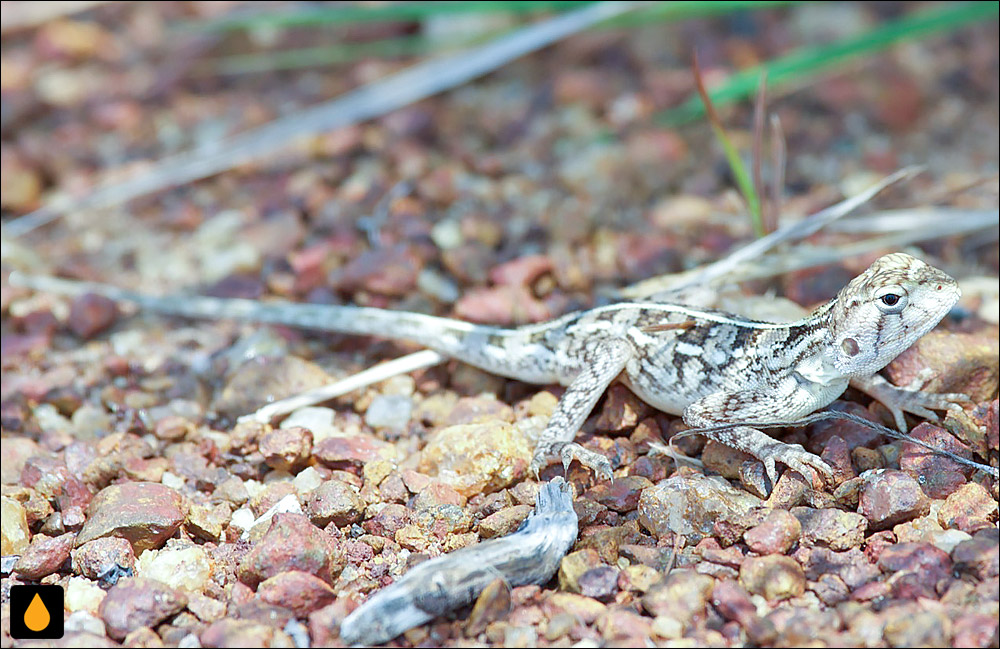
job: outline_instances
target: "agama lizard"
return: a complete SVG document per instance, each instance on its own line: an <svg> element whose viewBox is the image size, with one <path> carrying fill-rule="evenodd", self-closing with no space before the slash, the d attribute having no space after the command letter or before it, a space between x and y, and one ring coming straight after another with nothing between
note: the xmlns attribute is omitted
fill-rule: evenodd
<svg viewBox="0 0 1000 649"><path fill-rule="evenodd" d="M557 383L568 386L541 435L530 466L536 474L557 454L566 466L575 458L608 479L613 473L608 459L573 442L575 435L609 384L619 379L648 404L668 413L682 415L685 423L693 428L738 423L729 429L706 432L706 436L761 460L773 485L778 461L810 478L810 467L829 477L831 470L823 460L798 445L779 442L752 426L756 422L792 422L834 401L850 384L883 402L893 414L898 427L905 430L903 410L933 419L932 409L944 409L965 395L924 393L912 386L900 389L876 373L938 323L956 303L961 293L954 278L906 254L895 253L881 257L830 300L802 320L782 324L756 321L721 312L661 301L623 302L572 313L544 323L507 329L414 313L363 307L282 303L190 296L153 297L101 284L11 275L11 282L69 294L96 293L158 312L198 318L229 318L410 341L498 375L538 384Z"/></svg>

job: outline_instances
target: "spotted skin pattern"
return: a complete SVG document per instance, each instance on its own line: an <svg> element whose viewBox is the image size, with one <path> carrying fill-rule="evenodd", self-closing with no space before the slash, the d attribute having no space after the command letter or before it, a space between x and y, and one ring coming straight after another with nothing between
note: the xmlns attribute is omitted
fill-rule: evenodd
<svg viewBox="0 0 1000 649"><path fill-rule="evenodd" d="M45 278L44 289L73 294L92 292L158 312L198 318L244 320L410 341L498 375L538 384L557 383L568 386L540 437L531 466L536 474L556 455L566 464L576 458L605 478L613 476L609 460L572 442L577 432L609 384L619 379L644 401L665 412L681 415L688 426L739 425L705 435L760 459L773 484L779 462L810 478L812 469L829 478L831 469L818 457L797 445L781 443L752 426L756 423L792 422L831 403L851 384L887 404L901 429L905 427L904 411L927 417L965 397L955 394L934 395L889 384L876 373L938 323L961 297L957 283L948 275L908 255L896 252L879 258L831 300L797 323L761 322L726 313L660 301L623 302L566 315L545 323L508 329L413 313L361 307L264 302L191 296L152 297L106 285ZM27 286L43 286L36 278L12 274L11 281Z"/></svg>

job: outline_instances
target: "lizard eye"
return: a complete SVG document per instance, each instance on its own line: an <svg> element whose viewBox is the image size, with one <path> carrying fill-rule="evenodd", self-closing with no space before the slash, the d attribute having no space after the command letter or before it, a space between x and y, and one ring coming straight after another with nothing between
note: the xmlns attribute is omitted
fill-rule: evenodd
<svg viewBox="0 0 1000 649"><path fill-rule="evenodd" d="M898 314L904 309L907 303L907 293L903 287L899 286L891 286L883 288L876 292L875 297L875 304L882 313L891 314Z"/></svg>

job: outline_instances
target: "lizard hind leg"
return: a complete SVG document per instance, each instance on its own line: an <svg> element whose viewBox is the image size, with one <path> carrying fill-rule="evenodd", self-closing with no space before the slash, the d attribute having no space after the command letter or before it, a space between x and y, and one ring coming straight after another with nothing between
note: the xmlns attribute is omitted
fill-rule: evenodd
<svg viewBox="0 0 1000 649"><path fill-rule="evenodd" d="M776 402L773 392L759 389L738 392L720 392L709 395L689 405L684 411L683 418L686 424L693 427L709 427L732 423L733 427L722 430L710 430L699 433L720 443L753 456L763 463L768 477L773 486L777 482L776 462L780 462L800 474L810 482L814 471L832 481L833 475L831 467L819 457L805 450L801 445L784 443L751 426L754 421L781 421L788 416L780 402ZM736 425L743 422L750 425Z"/></svg>
<svg viewBox="0 0 1000 649"><path fill-rule="evenodd" d="M576 459L602 477L612 479L612 469L608 459L573 442L574 437L585 420L610 383L619 375L635 351L628 342L618 339L608 339L593 342L587 346L581 358L582 369L571 382L541 434L530 465L531 470L536 476L548 463L550 458L558 455L566 468L572 460Z"/></svg>

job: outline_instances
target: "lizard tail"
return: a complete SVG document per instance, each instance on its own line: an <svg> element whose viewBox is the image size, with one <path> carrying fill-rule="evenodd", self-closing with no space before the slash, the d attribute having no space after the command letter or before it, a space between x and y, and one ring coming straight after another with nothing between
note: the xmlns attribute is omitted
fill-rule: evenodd
<svg viewBox="0 0 1000 649"><path fill-rule="evenodd" d="M461 321L415 313L365 307L284 302L260 302L256 300L189 295L155 296L132 291L107 284L30 275L15 271L10 274L10 284L50 293L72 296L97 294L118 302L131 302L143 309L157 313L201 319L231 319L274 324L346 334L369 335L412 342L460 359L470 347L470 338L485 338L508 335L511 330L468 323Z"/></svg>

